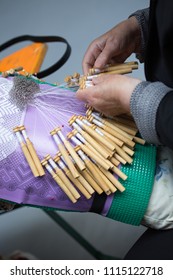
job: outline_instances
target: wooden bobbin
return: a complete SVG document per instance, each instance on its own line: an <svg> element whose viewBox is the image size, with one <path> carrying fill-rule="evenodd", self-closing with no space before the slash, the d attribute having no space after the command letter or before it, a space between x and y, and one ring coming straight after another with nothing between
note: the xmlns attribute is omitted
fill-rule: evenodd
<svg viewBox="0 0 173 280"><path fill-rule="evenodd" d="M83 123L83 127L85 131L86 131L93 137L99 141L104 145L108 147L111 151L115 151L115 147L105 140L104 137L103 137L100 135L94 130L90 127Z"/></svg>
<svg viewBox="0 0 173 280"><path fill-rule="evenodd" d="M81 183L78 178L74 178L71 172L67 167L63 167L63 169L65 173L70 180L77 188L87 199L90 199L91 198L91 194L87 191ZM59 156L56 156L54 159L55 162L59 162L60 158Z"/></svg>
<svg viewBox="0 0 173 280"><path fill-rule="evenodd" d="M109 160L108 158L104 158L101 153L100 153L91 145L86 140L84 144L84 145L95 154L96 154L96 156L100 158L102 161L103 163L104 161L106 165L109 166L110 169L114 168L113 167L113 165L110 160L112 155L112 152L110 155ZM74 129L72 132L74 136L76 132L75 131ZM101 144L100 146L102 147Z"/></svg>
<svg viewBox="0 0 173 280"><path fill-rule="evenodd" d="M41 161L41 163L44 167L45 165L45 167L51 175L54 180L55 180L58 185L62 190L74 204L75 203L78 201L76 199L66 186L63 182L54 171L50 167L47 161L45 159Z"/></svg>
<svg viewBox="0 0 173 280"><path fill-rule="evenodd" d="M115 185L116 180L113 179L115 179L113 175L108 171L107 171L103 168L100 166L98 166L101 172L100 174L103 180L109 188L112 193L116 192L117 191L116 184Z"/></svg>
<svg viewBox="0 0 173 280"><path fill-rule="evenodd" d="M113 165L110 160L106 159L93 147L92 147L86 140L84 145L90 149L92 153L93 152L95 155L96 153L96 156L100 158L100 161L101 159L103 163L104 161L106 165L109 166L110 169L113 168ZM74 130L70 133L69 133L68 137L71 138L71 137L76 135L77 131L75 130Z"/></svg>
<svg viewBox="0 0 173 280"><path fill-rule="evenodd" d="M111 169L110 168L110 165L106 164L108 163L104 161L102 161L102 159L90 150L86 145L82 144L80 146L84 153L86 153L89 157L93 159L104 168L107 170Z"/></svg>
<svg viewBox="0 0 173 280"><path fill-rule="evenodd" d="M75 167L72 161L69 156L68 152L67 151L62 143L59 143L58 146L59 150L61 153L64 159L72 174L74 178L78 178L80 176L79 173ZM53 129L50 133L52 136L56 134L57 135L56 131L54 130Z"/></svg>
<svg viewBox="0 0 173 280"><path fill-rule="evenodd" d="M115 165L117 164L114 164L114 161L120 161L118 162L124 165L128 162L124 160L119 154L115 153L114 152L114 156L109 160Z"/></svg>
<svg viewBox="0 0 173 280"><path fill-rule="evenodd" d="M115 126L114 128L110 127L111 125L112 124L108 125L105 125L103 122L101 125L101 128L110 134L114 136L128 145L128 146L133 147L134 147L135 143L136 142L134 142L130 139L126 137L120 133L116 130L115 131ZM94 119L91 115L89 119L92 122Z"/></svg>
<svg viewBox="0 0 173 280"><path fill-rule="evenodd" d="M33 160L35 164L39 174L39 176L44 176L45 174L45 172L41 164L41 162L38 156L33 144L29 138L28 135L26 139L26 144ZM20 126L20 131L26 131L26 129L24 125Z"/></svg>
<svg viewBox="0 0 173 280"><path fill-rule="evenodd" d="M82 170L82 174L86 180L87 180L94 190L99 194L101 194L103 191L97 183L90 174L86 168L83 172ZM77 152L80 151L80 147L78 146L76 146L75 149Z"/></svg>
<svg viewBox="0 0 173 280"><path fill-rule="evenodd" d="M64 143L64 145L68 151L69 153L72 157L75 162L81 171L82 170L86 169L86 167L82 160L81 160L73 147L70 142L65 139L63 143ZM55 132L61 131L61 130L59 127L55 129Z"/></svg>
<svg viewBox="0 0 173 280"><path fill-rule="evenodd" d="M55 166L54 164L54 169L56 173L66 186L76 199L79 199L80 197L80 195L71 183L67 176L64 173L57 165ZM53 160L50 155L48 155L45 157L45 161L46 160L48 161Z"/></svg>
<svg viewBox="0 0 173 280"><path fill-rule="evenodd" d="M83 174L79 173L79 177L77 178L80 182L91 195L95 192L91 185L88 183L82 175Z"/></svg>
<svg viewBox="0 0 173 280"><path fill-rule="evenodd" d="M34 162L28 149L27 146L23 140L20 142L19 143L20 145L23 153L28 164L34 176L34 177L38 177L39 175L38 171ZM18 127L15 127L13 130L16 135L18 134L16 133L20 133L21 137L22 137L20 130Z"/></svg>
<svg viewBox="0 0 173 280"><path fill-rule="evenodd" d="M130 134L126 132L122 129L117 126L115 122L113 124L112 121L110 119L106 118L102 118L102 123L107 126L113 129L117 132L124 136L125 137L131 140L133 140L134 135L130 135Z"/></svg>
<svg viewBox="0 0 173 280"><path fill-rule="evenodd" d="M115 125L120 129L124 131L130 135L135 136L137 133L137 129L129 127L129 126L122 124L119 122L115 120L111 119L109 119L109 122L114 125Z"/></svg>
<svg viewBox="0 0 173 280"><path fill-rule="evenodd" d="M108 138L114 143L121 147L123 146L124 142L119 139L111 134L109 133L105 130L99 127L99 130Z"/></svg>
<svg viewBox="0 0 173 280"><path fill-rule="evenodd" d="M104 185L104 182L101 176L100 177L100 172L97 166L94 165L96 164L94 164L88 159L86 159L85 162L86 165L91 174L92 174L93 178L95 178L96 182L98 183L100 187L107 195L111 194L111 192L109 188L105 183Z"/></svg>
<svg viewBox="0 0 173 280"><path fill-rule="evenodd" d="M108 158L112 155L105 150L103 148L98 142L94 139L86 132L81 128L81 131L79 132L83 137L89 144L92 148L93 146L95 150L99 152L99 154L101 154L104 158ZM76 116L71 116L73 117L69 120L69 124L71 125L75 122L76 118Z"/></svg>

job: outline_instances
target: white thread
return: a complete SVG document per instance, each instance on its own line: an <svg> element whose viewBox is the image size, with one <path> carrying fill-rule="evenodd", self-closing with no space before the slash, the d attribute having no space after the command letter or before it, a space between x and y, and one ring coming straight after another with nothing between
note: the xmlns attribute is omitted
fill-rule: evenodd
<svg viewBox="0 0 173 280"><path fill-rule="evenodd" d="M86 141L82 135L80 133L76 133L76 135L75 135L82 143L86 143Z"/></svg>
<svg viewBox="0 0 173 280"><path fill-rule="evenodd" d="M53 138L58 146L60 143L61 145L61 141L59 139L57 134L55 134L54 133Z"/></svg>
<svg viewBox="0 0 173 280"><path fill-rule="evenodd" d="M54 162L52 158L51 158L48 160L52 167L55 169L58 167L56 163Z"/></svg>
<svg viewBox="0 0 173 280"><path fill-rule="evenodd" d="M26 141L28 137L26 131L27 130L22 130L22 134L25 140Z"/></svg>
<svg viewBox="0 0 173 280"><path fill-rule="evenodd" d="M20 132L18 131L16 132L15 132L18 140L20 144L21 143L23 142L23 138Z"/></svg>
<svg viewBox="0 0 173 280"><path fill-rule="evenodd" d="M61 139L63 143L65 140L66 140L64 136L61 131L57 131L57 133Z"/></svg>
<svg viewBox="0 0 173 280"><path fill-rule="evenodd" d="M52 167L48 164L45 165L47 166L45 166L48 172L51 174L53 171Z"/></svg>
<svg viewBox="0 0 173 280"><path fill-rule="evenodd" d="M82 131L81 127L79 125L74 122L72 125L74 129L75 129L80 132Z"/></svg>

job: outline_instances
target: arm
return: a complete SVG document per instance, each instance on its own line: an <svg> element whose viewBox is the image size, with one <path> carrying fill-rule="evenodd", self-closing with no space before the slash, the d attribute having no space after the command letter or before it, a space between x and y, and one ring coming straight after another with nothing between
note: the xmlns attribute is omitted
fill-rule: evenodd
<svg viewBox="0 0 173 280"><path fill-rule="evenodd" d="M149 28L149 8L145 8L147 9L139 10L130 15L130 17L135 17L138 23L140 30L141 38L140 42L140 46L139 48L140 50L137 54L137 58L141 61L139 62L144 62L145 56L145 52L148 40Z"/></svg>
<svg viewBox="0 0 173 280"><path fill-rule="evenodd" d="M122 75L103 75L93 79L94 86L83 90L78 90L76 94L78 98L84 101L97 110L107 115L113 116L126 113L127 114L131 113L135 121L141 135L148 143L156 144L163 144L173 149L173 134L172 130L173 124L173 96L172 89L160 82L152 82L141 81L137 79Z"/></svg>
<svg viewBox="0 0 173 280"><path fill-rule="evenodd" d="M146 82L140 82L136 87L133 92L131 96L130 103L130 109L134 119L142 136L147 142L155 144L162 144L167 146L173 149L173 135L172 131L173 123L173 113L172 109L173 105L173 94L172 89L160 82L152 82L154 83Z"/></svg>

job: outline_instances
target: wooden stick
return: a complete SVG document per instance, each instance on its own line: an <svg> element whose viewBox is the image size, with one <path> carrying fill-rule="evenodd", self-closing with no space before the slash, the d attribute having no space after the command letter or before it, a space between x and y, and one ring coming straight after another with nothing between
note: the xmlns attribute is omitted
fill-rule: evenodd
<svg viewBox="0 0 173 280"><path fill-rule="evenodd" d="M113 74L125 74L132 73L132 68L130 67L127 67L123 68L115 69L114 71L113 67L111 71L111 69L106 71L96 70L100 73L95 73L91 74L91 70L90 72L88 76L87 75L87 79L91 80L91 77L97 77L102 75Z"/></svg>
<svg viewBox="0 0 173 280"><path fill-rule="evenodd" d="M27 146L23 140L22 135L21 137L21 132L19 132L19 128L17 127L13 129L14 133L15 133L17 138L20 145L25 158L34 176L34 177L38 177L39 175L38 171L35 164L27 147Z"/></svg>
<svg viewBox="0 0 173 280"><path fill-rule="evenodd" d="M41 164L41 162L37 154L33 144L30 140L27 134L26 135L26 130L24 125L23 125L19 127L21 132L22 132L24 138L26 142L26 144L33 160L35 164L39 174L39 176L41 176L45 175L45 172Z"/></svg>
<svg viewBox="0 0 173 280"><path fill-rule="evenodd" d="M80 120L77 117L76 121L80 126L81 124L82 129L83 127L85 131L86 131L92 136L96 139L98 140L106 146L112 151L115 151L115 147L109 142L108 142L100 135L94 130L90 127L88 126Z"/></svg>
<svg viewBox="0 0 173 280"><path fill-rule="evenodd" d="M135 136L134 139L135 142L140 144L143 145L147 142L143 139Z"/></svg>
<svg viewBox="0 0 173 280"><path fill-rule="evenodd" d="M58 176L53 170L50 166L46 160L44 160L41 162L42 164L52 176L52 177L63 191L73 203L76 203L77 201L76 199L66 186Z"/></svg>
<svg viewBox="0 0 173 280"><path fill-rule="evenodd" d="M82 135L82 136L85 140L86 141L92 146L105 158L109 158L111 155L105 150L104 150L102 146L100 146L98 142L94 139L86 132L84 130L83 131L81 127L73 121L73 123L71 120L70 125L72 125L74 128L75 129L72 131L76 131L80 134L78 135Z"/></svg>
<svg viewBox="0 0 173 280"><path fill-rule="evenodd" d="M114 166L112 170L114 173L118 175L121 179L126 180L127 179L127 175L123 173L120 169L115 166Z"/></svg>
<svg viewBox="0 0 173 280"><path fill-rule="evenodd" d="M56 156L54 159L56 163L57 162L59 164L60 168L62 168L67 176L70 180L87 199L90 199L91 198L91 194L87 191L78 179L79 178L74 178L70 170L65 166L63 162L60 158L60 156Z"/></svg>
<svg viewBox="0 0 173 280"><path fill-rule="evenodd" d="M109 165L101 160L101 158L95 154L85 145L81 144L80 146L81 148L84 152L85 153L91 158L95 160L97 162L104 168L107 170L111 169L110 168L110 165Z"/></svg>
<svg viewBox="0 0 173 280"><path fill-rule="evenodd" d="M89 69L89 73L87 74L92 75L100 73L114 70L125 69L130 67L130 68L134 70L134 69L138 69L138 63L135 61L133 62L119 63L112 65L105 66L105 67L101 69L93 68Z"/></svg>
<svg viewBox="0 0 173 280"><path fill-rule="evenodd" d="M109 159L111 160L110 161L116 166L118 166L120 163L121 162L114 157L113 157Z"/></svg>
<svg viewBox="0 0 173 280"><path fill-rule="evenodd" d="M121 123L111 119L109 119L109 122L114 125L115 125L120 129L121 129L127 133L134 136L136 135L138 130L134 128L128 127L127 125L121 124Z"/></svg>
<svg viewBox="0 0 173 280"><path fill-rule="evenodd" d="M126 161L130 164L133 162L133 159L127 154L126 153L124 150L117 145L116 146L116 152Z"/></svg>
<svg viewBox="0 0 173 280"><path fill-rule="evenodd" d="M115 187L116 187L115 189L116 191L116 188L118 189L122 192L125 191L125 187L113 176L110 172L105 170L101 167L100 168L101 170L106 177L112 182ZM111 191L113 192L112 189Z"/></svg>
<svg viewBox="0 0 173 280"><path fill-rule="evenodd" d="M122 148L125 152L131 156L135 155L134 154L134 151L130 149L130 148L125 145L123 145Z"/></svg>
<svg viewBox="0 0 173 280"><path fill-rule="evenodd" d="M100 187L95 181L94 179L90 174L87 169L83 171L82 170L82 174L84 177L89 183L98 194L101 194L103 191ZM81 157L84 162L86 161L84 160L87 160L86 156L84 154L78 145L77 147L76 145L75 149L78 153L80 157Z"/></svg>
<svg viewBox="0 0 173 280"><path fill-rule="evenodd" d="M99 185L107 195L111 194L111 192L109 188L106 184L104 186L105 181L103 181L103 177L101 175L100 171L91 161L87 159L86 161L85 159L85 163L91 173L98 183Z"/></svg>
<svg viewBox="0 0 173 280"><path fill-rule="evenodd" d="M86 168L85 165L79 157L73 147L67 139L66 140L62 133L60 128L59 127L55 129L55 132L58 133L59 137L60 137L69 153L76 163L80 170L84 170Z"/></svg>
<svg viewBox="0 0 173 280"><path fill-rule="evenodd" d="M92 187L98 194L101 194L103 191L97 183L92 177L89 172L85 169L85 171L84 169L81 173L82 175L85 179Z"/></svg>
<svg viewBox="0 0 173 280"><path fill-rule="evenodd" d="M114 160L114 157L116 161L117 160L121 163L125 165L127 162L124 158L122 158L119 154L115 153L113 157L110 159L112 163L113 161L111 160Z"/></svg>
<svg viewBox="0 0 173 280"><path fill-rule="evenodd" d="M53 137L64 159L72 174L74 178L78 178L80 175L76 168L75 167L69 156L67 151L63 145L59 140L57 135L55 131L54 130L49 133L53 136Z"/></svg>
<svg viewBox="0 0 173 280"><path fill-rule="evenodd" d="M57 165L51 157L52 156L48 155L45 157L45 161L46 159L54 169L56 173L66 186L76 199L79 199L80 197L80 195L71 183L67 176L64 173Z"/></svg>
<svg viewBox="0 0 173 280"><path fill-rule="evenodd" d="M106 131L99 127L99 130L108 138L113 142L119 146L122 147L124 143L124 142L112 135Z"/></svg>
<svg viewBox="0 0 173 280"><path fill-rule="evenodd" d="M108 165L110 169L113 168L113 164L107 159L103 158L102 155L99 154L86 140L84 145L91 151L91 153L93 152L96 156L100 158L101 161L105 163L108 168ZM68 137L72 138L71 139L75 144L75 145L79 146L84 142L79 141L73 134L73 132L71 133L69 133Z"/></svg>
<svg viewBox="0 0 173 280"><path fill-rule="evenodd" d="M103 119L99 118L101 119L100 121L105 125L111 128L112 129L113 129L117 132L129 139L132 140L133 138L134 137L121 129L118 128L114 122L113 125L109 119L106 119L108 120L101 118Z"/></svg>

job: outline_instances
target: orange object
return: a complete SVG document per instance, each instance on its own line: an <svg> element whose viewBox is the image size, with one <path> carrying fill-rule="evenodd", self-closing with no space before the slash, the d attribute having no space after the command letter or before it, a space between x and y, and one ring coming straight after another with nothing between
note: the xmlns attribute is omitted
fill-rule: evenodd
<svg viewBox="0 0 173 280"><path fill-rule="evenodd" d="M16 68L22 66L24 70L31 74L34 74L39 72L41 66L46 54L47 49L47 45L44 43L34 43L32 44L27 46L11 54L0 60L0 72L3 72L8 70L12 68Z"/></svg>

